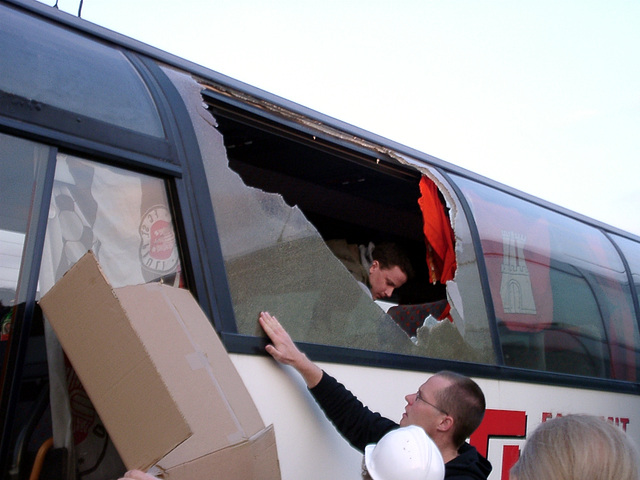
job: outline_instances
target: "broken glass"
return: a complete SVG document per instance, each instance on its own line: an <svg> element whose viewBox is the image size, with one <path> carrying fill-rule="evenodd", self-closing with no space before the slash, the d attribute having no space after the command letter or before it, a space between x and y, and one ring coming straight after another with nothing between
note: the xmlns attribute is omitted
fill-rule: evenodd
<svg viewBox="0 0 640 480"><path fill-rule="evenodd" d="M287 204L280 194L248 186L239 175L230 168L224 141L214 117L203 103L201 94L202 86L185 75L166 70L182 94L190 112L199 141L233 303L238 333L246 335L262 335L257 320L260 311L268 311L279 319L295 341L367 350L446 358L494 361L486 317L474 311L484 311L477 280L477 268L464 264L462 270L475 271L475 286L465 279L462 290L452 283L456 301L455 320L423 327L413 339L364 291L338 259L330 251L321 235L297 206ZM466 293L473 289L472 301L480 300L480 305L469 305L466 319L458 291Z"/></svg>

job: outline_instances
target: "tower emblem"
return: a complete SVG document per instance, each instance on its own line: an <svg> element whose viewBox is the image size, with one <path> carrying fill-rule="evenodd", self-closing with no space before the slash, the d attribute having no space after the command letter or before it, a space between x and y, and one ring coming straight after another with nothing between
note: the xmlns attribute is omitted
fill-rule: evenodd
<svg viewBox="0 0 640 480"><path fill-rule="evenodd" d="M512 231L502 231L503 245L503 261L501 269L502 275L500 291L504 313L525 314L536 315L536 308L532 290L531 278L526 263L524 255L524 248L526 241L526 236Z"/></svg>

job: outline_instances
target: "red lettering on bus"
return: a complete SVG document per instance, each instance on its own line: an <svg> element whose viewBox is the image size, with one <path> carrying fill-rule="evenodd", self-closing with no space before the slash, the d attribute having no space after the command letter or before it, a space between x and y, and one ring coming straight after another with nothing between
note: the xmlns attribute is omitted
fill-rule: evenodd
<svg viewBox="0 0 640 480"><path fill-rule="evenodd" d="M615 425L622 428L623 431L626 432L627 426L630 422L630 419L627 417L612 417L614 416L604 417L604 416L600 418L606 418L610 422ZM542 422L545 422L550 419L554 418L553 414L549 412L542 412ZM554 417L562 417L562 413L557 413Z"/></svg>
<svg viewBox="0 0 640 480"><path fill-rule="evenodd" d="M487 409L484 416L482 423L470 438L470 443L483 455L487 458L488 452L489 437L524 437L526 432L526 412L522 411L500 410Z"/></svg>
<svg viewBox="0 0 640 480"><path fill-rule="evenodd" d="M488 457L489 437L507 437L523 438L526 433L526 412L522 411L500 410L487 409L482 422L478 429L470 436L470 442L483 456ZM519 457L519 446L504 446L503 450L502 473L502 480L508 480L509 471Z"/></svg>
<svg viewBox="0 0 640 480"><path fill-rule="evenodd" d="M627 428L628 423L629 424L630 420L629 418L621 417L608 417L607 420L617 426L622 428L622 430L626 432Z"/></svg>
<svg viewBox="0 0 640 480"><path fill-rule="evenodd" d="M520 454L520 447L516 445L503 445L503 455L501 475L501 480L509 480L510 476L509 474L511 469L516 462L519 458Z"/></svg>
<svg viewBox="0 0 640 480"><path fill-rule="evenodd" d="M480 453L488 459L489 441L492 437L524 439L526 435L527 421L526 411L499 410L487 409L481 425L470 437L470 444L474 446ZM509 480L509 471L519 458L520 454L520 445L503 445L501 472L501 480ZM626 431L630 419L626 417L602 417L607 419L612 423ZM545 422L553 418L562 417L563 413L542 412L540 421Z"/></svg>

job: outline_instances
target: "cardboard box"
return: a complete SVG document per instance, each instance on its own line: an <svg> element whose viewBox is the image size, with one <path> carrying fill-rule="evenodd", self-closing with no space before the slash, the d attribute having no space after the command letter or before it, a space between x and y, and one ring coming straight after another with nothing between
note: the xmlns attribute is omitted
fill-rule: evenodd
<svg viewBox="0 0 640 480"><path fill-rule="evenodd" d="M107 429L127 468L162 472L162 477L171 480L239 479L281 479L273 428L265 426L248 392L216 333L190 292L159 284L148 284L112 289L93 255L90 251L41 299L40 304Z"/></svg>

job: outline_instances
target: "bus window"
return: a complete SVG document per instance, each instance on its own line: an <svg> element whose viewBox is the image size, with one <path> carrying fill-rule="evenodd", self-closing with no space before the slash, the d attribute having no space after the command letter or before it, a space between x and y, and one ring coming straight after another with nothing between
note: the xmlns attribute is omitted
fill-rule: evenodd
<svg viewBox="0 0 640 480"><path fill-rule="evenodd" d="M640 303L640 255L638 247L638 242L617 235L613 235L614 240L621 250L627 261L628 262L639 303ZM638 316L640 316L640 312L638 312Z"/></svg>
<svg viewBox="0 0 640 480"><path fill-rule="evenodd" d="M438 354L432 355L438 358L446 358L464 360L472 359L477 362L484 363L496 363L494 348L491 339L488 317L482 290L482 285L472 236L466 214L449 183L441 175L409 157L402 158L417 169L423 174L422 184L428 179L436 185L444 203L449 211L447 215L452 219L455 255L455 271L453 281L447 282L447 299L450 309L450 316L464 340L464 345L471 345L477 355L472 356L459 354L452 356L447 354L447 347L441 348ZM428 352L434 352L438 343L437 338L432 338L430 343L434 346Z"/></svg>
<svg viewBox="0 0 640 480"><path fill-rule="evenodd" d="M71 155L58 153L39 282L42 296L87 251L92 250L98 259L105 275L114 287L158 281L175 286L183 286L180 258L164 180L97 163ZM77 461L84 471L97 470L105 478L119 476L124 470L100 420L74 371L66 360L53 332L47 330L47 344L51 389L51 405L54 437L58 442L72 437Z"/></svg>
<svg viewBox="0 0 640 480"><path fill-rule="evenodd" d="M0 192L2 192L2 208L0 212L0 299L4 306L11 305L17 300L15 296L18 289L18 281L20 270L22 253L34 196L38 190L38 182L43 180L37 177L47 158L48 148L38 144L6 135L0 133Z"/></svg>
<svg viewBox="0 0 640 480"><path fill-rule="evenodd" d="M580 222L499 191L456 176L455 181L462 189L469 202L479 231L505 362L511 366L596 377L635 381L637 373L638 326L634 316L633 303L622 261L614 247L601 231Z"/></svg>
<svg viewBox="0 0 640 480"><path fill-rule="evenodd" d="M621 250L628 263L637 298L637 302L636 318L640 319L640 256L638 246L638 242L617 235L613 235L614 240ZM631 365L640 365L640 342L637 337L637 330L631 325L627 325L624 327L627 332L622 335L629 335L635 338L634 345L636 345L635 356L632 351L626 351L629 356L628 361Z"/></svg>
<svg viewBox="0 0 640 480"><path fill-rule="evenodd" d="M418 312L420 325L431 315L439 317L448 301L446 285L429 280L422 213L419 207L421 172L401 159L380 158L360 145L343 145L257 118L249 119L228 111L218 103L208 104L213 116L202 110L200 89L197 97L190 100L191 113L201 145L206 145L203 158L234 309L235 323L223 325L227 332L262 336L257 320L260 311L265 310L277 316L296 341L362 350L493 363L494 359L486 316L483 329L467 329L450 320L430 319L438 328L424 328L412 338L386 310L390 306L412 306L405 312ZM408 252L417 276L395 291L383 306L373 301L329 248L327 241L344 238L349 244L365 245L386 241L397 243ZM486 310L481 302L480 308L469 308L469 315Z"/></svg>
<svg viewBox="0 0 640 480"><path fill-rule="evenodd" d="M0 341L4 342L8 340L11 329L11 306L17 303L16 293L17 289L20 270L21 258L24 245L25 235L24 233L1 229L0 232L0 303L2 310L2 328L0 332ZM5 219L3 215L1 218L3 224Z"/></svg>
<svg viewBox="0 0 640 480"><path fill-rule="evenodd" d="M13 442L20 437L20 429L31 417L41 398L47 394L46 384L47 366L44 350L44 336L42 319L37 307L30 321L25 321L25 303L28 299L25 285L31 263L31 255L24 255L28 237L33 236L34 220L42 200L44 179L49 150L46 146L0 133L0 190L2 197L2 207L0 211L0 360L1 364L0 387L4 408L11 392L11 385L16 371L9 368L16 366L9 358L12 349L21 335L27 339L24 362L21 366L21 380L11 435ZM23 443L23 452L35 453L39 445L32 443ZM25 325L30 325L30 330L26 331Z"/></svg>
<svg viewBox="0 0 640 480"><path fill-rule="evenodd" d="M238 333L253 335L260 334L257 319L260 310L272 311L286 326L295 340L371 350L404 351L412 347L411 341L360 288L351 275L333 255L315 226L308 219L296 200L291 207L281 195L276 194L282 185L288 182L297 188L307 188L308 201L318 186L286 175L293 173L261 169L258 163L261 155L265 164L280 156L283 164L297 157L300 162L306 161L292 150L296 145L273 136L259 135L242 139L223 126L223 136L211 130L208 135L215 135L217 151L209 162L205 159L210 190L236 316ZM326 209L335 198L319 200L319 209ZM251 164L246 164L247 150L251 152ZM244 173L242 177L228 166ZM306 170L300 165L299 173ZM257 188L246 186L245 181ZM264 181L271 182L270 186L264 185ZM254 133L250 129L242 134ZM215 118L222 125L223 119Z"/></svg>
<svg viewBox="0 0 640 480"><path fill-rule="evenodd" d="M25 103L37 102L81 115L77 120L89 118L116 125L155 137L164 137L164 131L150 94L141 81L138 74L122 52L65 28L45 28L34 23L34 18L5 5L0 5L0 17L3 34L0 38L0 48L13 54L0 56L0 90L22 98ZM30 32L29 41L24 41L24 34Z"/></svg>
<svg viewBox="0 0 640 480"><path fill-rule="evenodd" d="M178 286L181 280L178 249L164 182L159 179L96 163L70 155L58 154L40 281L43 295L87 250L92 250L97 257L111 285L117 287L154 281L162 281Z"/></svg>

